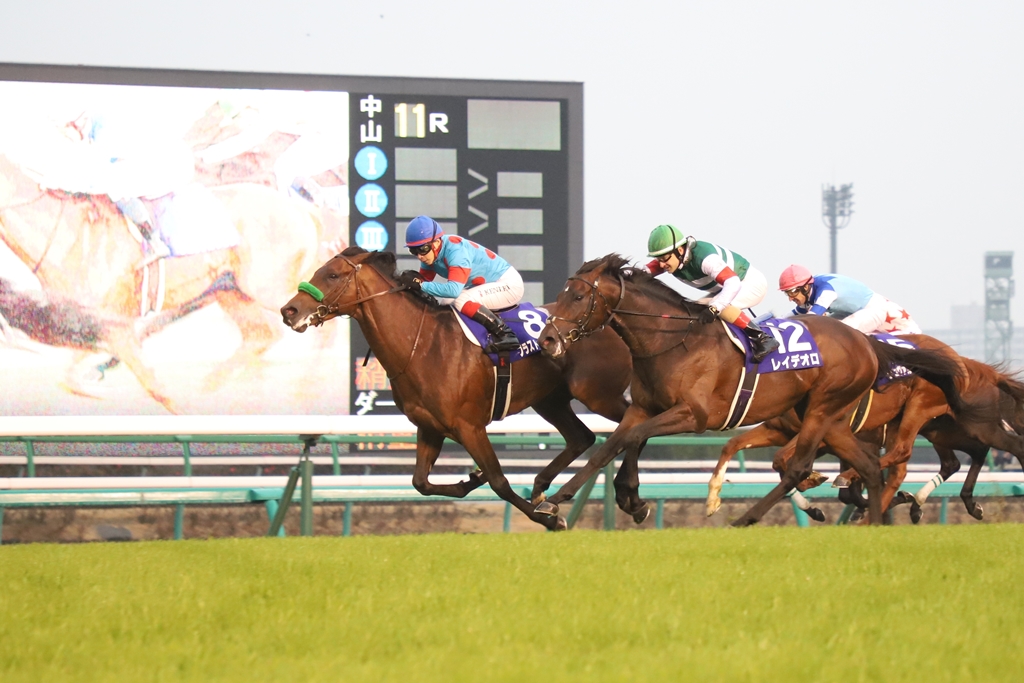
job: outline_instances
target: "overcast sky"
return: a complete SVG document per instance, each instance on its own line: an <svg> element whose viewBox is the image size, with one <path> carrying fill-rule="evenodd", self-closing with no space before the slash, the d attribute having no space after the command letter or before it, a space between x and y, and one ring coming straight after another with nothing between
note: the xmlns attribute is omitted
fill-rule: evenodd
<svg viewBox="0 0 1024 683"><path fill-rule="evenodd" d="M648 230L663 221L742 253L774 283L783 267L797 261L820 273L829 269L828 234L820 218L821 184L854 182L855 214L839 240L839 269L905 306L926 329L948 328L950 304L983 303L983 251L1017 251L1019 279L1024 277L1024 3L1018 2L596 2L487 2L190 0L4 1L0 5L0 62L366 75L578 81L585 85L585 250L588 258L614 251L643 258ZM1024 326L1024 290L1012 308L1016 324ZM771 294L764 308L786 309L782 295Z"/></svg>

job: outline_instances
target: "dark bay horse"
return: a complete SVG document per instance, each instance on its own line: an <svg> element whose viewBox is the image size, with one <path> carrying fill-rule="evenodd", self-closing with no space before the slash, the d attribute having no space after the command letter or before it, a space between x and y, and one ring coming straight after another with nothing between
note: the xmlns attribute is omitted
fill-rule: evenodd
<svg viewBox="0 0 1024 683"><path fill-rule="evenodd" d="M321 302L302 290L280 309L284 323L299 333L341 314L354 318L390 378L397 406L418 427L414 486L421 494L463 497L486 482L504 500L513 504L532 520L550 529L565 529L563 518L536 512L534 504L516 495L503 473L485 429L490 420L495 378L493 364L480 348L466 339L452 309L430 304L396 283L395 254L387 252L370 252L351 246L318 269L309 282L323 294ZM533 496L537 500L556 475L595 441L595 437L573 412L569 401L575 397L596 413L618 422L628 407L623 395L629 376L629 353L610 330L604 335L595 335L576 353L559 363L541 353L526 358L512 365L512 392L509 415L531 406L566 438L566 449L538 476ZM432 484L428 478L446 436L464 446L481 470L457 484Z"/></svg>
<svg viewBox="0 0 1024 683"><path fill-rule="evenodd" d="M558 503L570 499L591 475L625 450L624 460L615 481L620 507L627 496L630 510L642 511L647 503L639 498L637 464L639 453L650 437L720 428L727 422L744 361L721 324L698 324L704 306L688 301L644 271L630 268L625 258L614 254L584 264L549 309L552 315L541 335L541 347L556 359L566 353L572 343L609 325L623 338L633 357L632 403L618 428L572 479L538 508L555 515ZM896 362L940 384L951 405L961 406L955 383L960 368L946 357L933 351L901 349L874 340L836 320L812 316L799 318L818 343L823 367L764 374L743 423L759 423L795 408L801 419L795 455L780 484L734 523L741 526L754 523L810 473L817 447L823 442L859 471L868 489L870 521L882 522L880 469L870 450L856 439L844 417L877 380L880 369L886 374Z"/></svg>

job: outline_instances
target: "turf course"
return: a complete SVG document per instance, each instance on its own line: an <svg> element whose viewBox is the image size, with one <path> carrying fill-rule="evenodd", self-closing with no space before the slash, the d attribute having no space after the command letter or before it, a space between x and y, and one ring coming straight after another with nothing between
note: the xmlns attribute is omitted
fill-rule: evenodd
<svg viewBox="0 0 1024 683"><path fill-rule="evenodd" d="M603 680L856 681L1020 681L1024 676L1024 525L976 525L948 527L706 529L645 532L267 539L0 547L0 681L446 681Z"/></svg>

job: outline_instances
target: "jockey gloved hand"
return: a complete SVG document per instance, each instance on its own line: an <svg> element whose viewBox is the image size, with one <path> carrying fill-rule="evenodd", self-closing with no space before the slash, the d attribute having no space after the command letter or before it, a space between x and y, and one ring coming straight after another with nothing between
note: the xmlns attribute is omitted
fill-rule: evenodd
<svg viewBox="0 0 1024 683"><path fill-rule="evenodd" d="M419 293L421 290L422 279L416 271L406 270L399 274L397 279L399 283L412 292Z"/></svg>
<svg viewBox="0 0 1024 683"><path fill-rule="evenodd" d="M719 312L714 306L710 306L700 312L698 316L699 322L706 324L711 324L718 318Z"/></svg>

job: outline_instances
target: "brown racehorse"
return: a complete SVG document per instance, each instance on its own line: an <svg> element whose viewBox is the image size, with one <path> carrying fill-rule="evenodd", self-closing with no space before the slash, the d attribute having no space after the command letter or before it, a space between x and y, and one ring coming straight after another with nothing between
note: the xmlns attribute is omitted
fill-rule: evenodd
<svg viewBox="0 0 1024 683"><path fill-rule="evenodd" d="M893 432L883 434L882 438L888 440L885 462L879 464L883 470L888 467L901 468L905 474L905 464L910 458L918 432L929 420L951 412L942 389L920 377L911 377L891 384L871 395L870 409L857 430L869 433L900 418L893 426ZM786 469L795 449L795 438L800 429L800 420L795 411L790 411L785 414L767 421L742 434L736 435L723 448L718 463L709 482L709 494L705 510L709 516L719 509L721 502L718 495L724 479L727 463L740 449L778 445L786 447L776 453L772 466L780 472ZM902 338L923 349L928 349L945 354L954 364L961 359L951 348L936 339L922 335L907 335ZM883 510L887 510L902 481L890 471L882 494L881 505ZM813 509L807 511L812 518L824 521L820 511ZM812 474L811 479L812 485L824 480ZM962 395L964 391L963 381L959 388ZM807 490L802 484L797 490ZM828 450L819 451L819 456Z"/></svg>
<svg viewBox="0 0 1024 683"><path fill-rule="evenodd" d="M878 463L887 474L882 503L884 510L895 504L911 503L911 520L918 523L927 493L914 496L898 490L905 478L914 440L919 433L933 443L941 463L940 476L943 481L960 469L960 465L952 449L962 450L972 458L972 467L961 495L969 514L981 520L983 510L973 499L973 487L990 445L1014 453L1024 465L1024 442L1019 435L1024 429L1024 385L1011 376L973 359L958 357L965 372L958 384L965 408L954 416L939 388L921 378L912 377L875 393L858 438L876 448L886 446L886 454ZM708 514L713 514L720 505L717 494L722 482L727 461L740 449L786 444L776 455L772 466L778 471L784 470L793 454L794 438L799 428L799 418L791 411L730 440L725 446L709 485ZM906 339L922 347L941 351L948 356L954 352L939 340L923 335L906 335ZM813 475L796 487L802 491L821 483L825 478ZM843 486L856 480L856 474L848 469L835 482ZM863 501L854 489L849 497L841 495L841 500L863 506ZM815 520L824 521L819 509L806 510ZM819 456L829 452L825 448L818 451Z"/></svg>
<svg viewBox="0 0 1024 683"><path fill-rule="evenodd" d="M699 315L706 307L687 300L646 272L628 267L628 261L615 253L584 264L559 295L541 337L542 348L556 358L564 355L571 343L609 325L623 338L633 357L632 404L613 435L566 485L538 508L557 513L557 504L572 497L584 482L622 451L626 452L615 483L618 498L630 497L630 509L641 513L647 504L639 498L637 464L640 451L650 437L720 428L727 422L744 361L720 324L699 324ZM754 523L810 473L817 445L824 442L860 472L868 488L870 521L882 522L880 470L870 451L854 437L844 417L877 380L880 366L886 374L895 361L940 383L952 405L960 406L955 381L959 368L946 357L931 351L902 349L878 342L836 320L810 316L800 318L818 344L823 367L764 374L743 422L761 422L796 408L802 419L793 462L777 487L734 523L741 526Z"/></svg>
<svg viewBox="0 0 1024 683"><path fill-rule="evenodd" d="M316 263L319 238L317 226L309 214L268 188L251 184L211 188L231 215L243 241L238 247L166 260L165 312L171 317L217 301L239 330L243 341L237 351L206 378L206 390L216 389L228 376L257 366L256 361L281 335L280 329L269 322L265 313L277 310L278 303L294 289L294 283ZM136 318L140 312L142 274L140 246L130 234L124 217L106 196L83 196L43 190L8 159L0 155L0 238L39 279L44 289L76 302L100 317ZM147 392L168 410L178 412L150 369L141 361L139 336L119 333L108 340L108 350L131 369Z"/></svg>
<svg viewBox="0 0 1024 683"><path fill-rule="evenodd" d="M430 304L396 283L395 254L388 252L370 252L351 246L317 270L309 282L323 293L322 302L302 290L280 309L285 324L299 332L339 315L350 315L359 325L370 346L390 378L397 406L418 427L414 486L421 494L463 497L486 482L504 500L513 504L532 520L550 529L566 528L562 517L538 513L532 503L516 495L503 473L485 429L490 420L495 381L493 364L480 348L466 339L451 309ZM628 407L623 395L629 372L628 352L611 331L606 335L595 335L587 346L560 364L542 354L535 354L513 364L510 415L531 406L564 436L567 448L538 476L533 495L537 499L556 475L596 440L593 434L572 411L570 400L575 396L591 410L617 422ZM481 470L458 484L432 484L428 478L446 436L464 446Z"/></svg>

